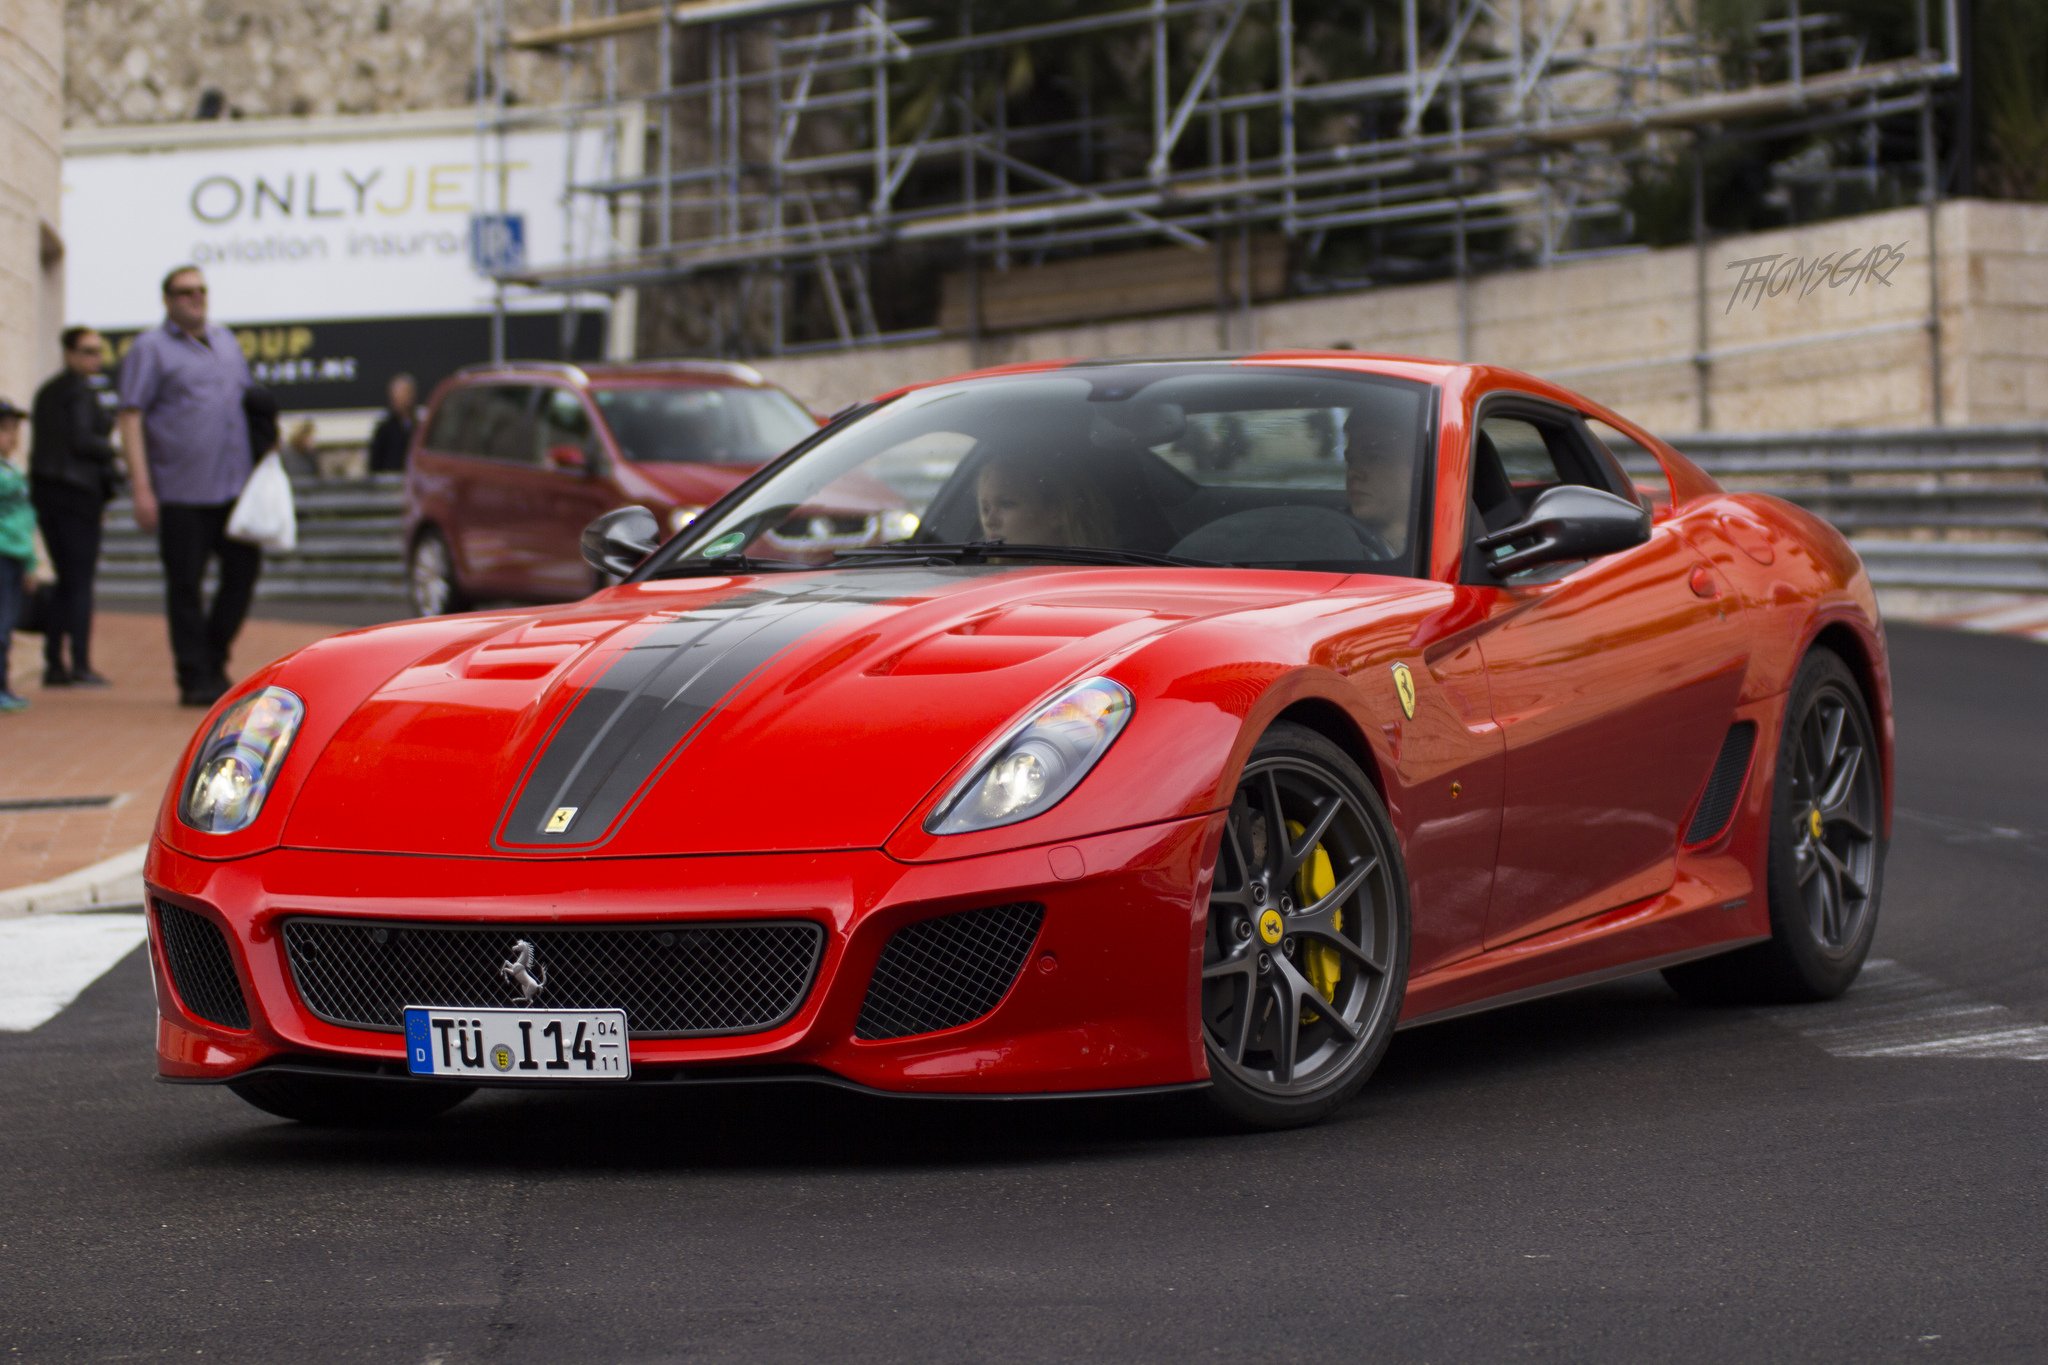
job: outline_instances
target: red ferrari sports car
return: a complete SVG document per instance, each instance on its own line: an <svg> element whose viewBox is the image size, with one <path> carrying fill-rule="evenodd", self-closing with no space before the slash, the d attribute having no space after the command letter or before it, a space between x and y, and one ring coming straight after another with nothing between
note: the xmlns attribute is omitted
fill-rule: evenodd
<svg viewBox="0 0 2048 1365"><path fill-rule="evenodd" d="M1655 968L1694 999L1825 999L1849 986L1873 938L1890 814L1891 722L1886 652L1870 581L1838 533L1784 501L1724 491L1670 447L1595 402L1503 368L1345 354L1275 353L1230 360L1027 365L904 389L847 414L766 467L666 545L641 508L608 513L585 532L585 555L624 581L575 604L397 623L323 640L245 679L202 725L166 798L146 868L163 1078L222 1083L263 1110L318 1123L424 1118L483 1086L646 1084L790 1077L893 1093L989 1097L1198 1089L1239 1123L1280 1126L1321 1117L1363 1085L1396 1029ZM817 564L788 557L774 528L879 482L915 511L915 534Z"/></svg>

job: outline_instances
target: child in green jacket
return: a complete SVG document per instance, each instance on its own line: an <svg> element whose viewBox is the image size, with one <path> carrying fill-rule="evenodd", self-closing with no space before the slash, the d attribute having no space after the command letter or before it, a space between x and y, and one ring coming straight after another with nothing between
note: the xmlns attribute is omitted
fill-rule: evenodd
<svg viewBox="0 0 2048 1365"><path fill-rule="evenodd" d="M14 461L19 444L25 411L0 398L0 714L25 709L27 702L7 687L11 634L23 607L35 558L34 540L35 516L28 497L26 478Z"/></svg>

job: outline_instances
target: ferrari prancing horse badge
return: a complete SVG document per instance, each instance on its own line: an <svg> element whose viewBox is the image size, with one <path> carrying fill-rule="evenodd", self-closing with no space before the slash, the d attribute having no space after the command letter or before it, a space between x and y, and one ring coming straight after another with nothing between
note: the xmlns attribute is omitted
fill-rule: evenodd
<svg viewBox="0 0 2048 1365"><path fill-rule="evenodd" d="M1404 663L1394 663L1392 667L1393 680L1405 716L1410 719L1414 718L1416 701L1416 691L1412 673Z"/></svg>

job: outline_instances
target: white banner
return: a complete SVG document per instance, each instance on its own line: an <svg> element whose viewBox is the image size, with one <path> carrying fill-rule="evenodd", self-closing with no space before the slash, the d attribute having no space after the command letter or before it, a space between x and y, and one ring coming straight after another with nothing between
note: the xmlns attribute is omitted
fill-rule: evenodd
<svg viewBox="0 0 2048 1365"><path fill-rule="evenodd" d="M603 175L604 130L587 126L572 135L558 129L521 131L484 140L482 166L475 134L390 132L361 139L210 143L154 150L70 150L65 158L63 205L67 317L102 328L141 327L162 319L161 277L176 264L197 263L208 275L212 317L231 324L312 319L385 318L482 312L492 307L493 285L472 263L473 215L506 215L481 225L482 242L495 259L545 267L601 254L609 222L600 198L577 195L566 223L563 204L568 181ZM523 306L560 308L557 297L528 297Z"/></svg>

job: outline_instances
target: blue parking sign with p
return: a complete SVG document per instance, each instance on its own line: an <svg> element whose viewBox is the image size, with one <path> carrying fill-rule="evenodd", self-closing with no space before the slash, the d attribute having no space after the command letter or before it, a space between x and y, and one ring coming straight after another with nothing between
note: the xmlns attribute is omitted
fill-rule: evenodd
<svg viewBox="0 0 2048 1365"><path fill-rule="evenodd" d="M525 264L524 232L524 214L507 213L503 214L473 214L470 219L470 252L473 265L479 273L490 274L516 269Z"/></svg>

